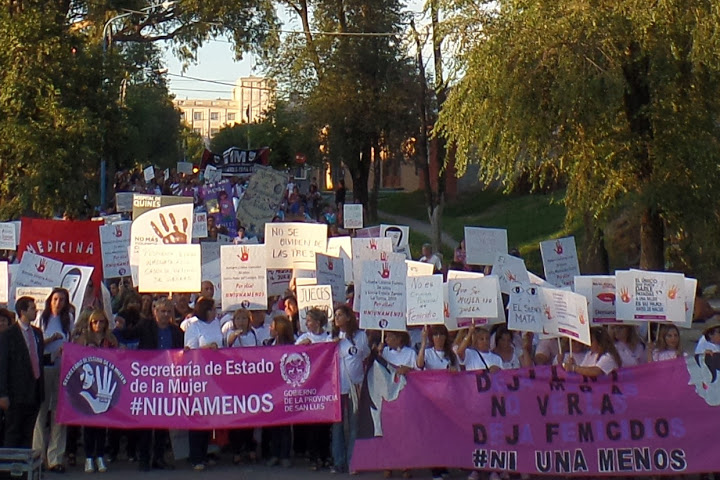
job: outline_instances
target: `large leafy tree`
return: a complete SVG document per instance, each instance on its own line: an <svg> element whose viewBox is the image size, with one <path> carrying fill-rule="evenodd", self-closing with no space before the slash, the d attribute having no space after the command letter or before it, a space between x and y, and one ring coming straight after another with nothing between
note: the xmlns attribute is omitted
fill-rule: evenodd
<svg viewBox="0 0 720 480"><path fill-rule="evenodd" d="M662 0L651 4L629 0L570 0L566 1L524 0L477 1L451 0L448 4L455 14L447 21L464 53L461 58L464 76L450 94L441 115L443 134L457 146L459 166L479 161L481 178L486 181L501 179L510 189L519 178L529 177L537 187L561 177L567 179L569 214L602 224L619 205L635 204L640 218L641 268L663 270L666 229L687 226L702 204L704 212L717 211L718 201L713 189L720 175L720 114L720 65L716 54L720 41L720 12L711 0Z"/></svg>

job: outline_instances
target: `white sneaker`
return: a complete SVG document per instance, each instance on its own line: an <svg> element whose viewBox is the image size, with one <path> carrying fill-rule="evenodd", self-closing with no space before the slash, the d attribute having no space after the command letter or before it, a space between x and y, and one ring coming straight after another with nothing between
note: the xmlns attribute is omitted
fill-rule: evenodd
<svg viewBox="0 0 720 480"><path fill-rule="evenodd" d="M95 472L94 459L92 458L86 458L84 471L86 472L84 473L93 473Z"/></svg>
<svg viewBox="0 0 720 480"><path fill-rule="evenodd" d="M467 480L479 480L479 476L480 476L478 471L472 471L467 478Z"/></svg>
<svg viewBox="0 0 720 480"><path fill-rule="evenodd" d="M103 457L98 457L96 460L97 470L98 472L103 473L107 472L107 468L104 461Z"/></svg>

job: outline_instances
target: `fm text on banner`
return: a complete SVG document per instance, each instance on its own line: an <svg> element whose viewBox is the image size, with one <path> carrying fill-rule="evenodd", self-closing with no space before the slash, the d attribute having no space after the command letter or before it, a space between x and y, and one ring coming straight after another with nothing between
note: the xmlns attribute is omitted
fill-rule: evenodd
<svg viewBox="0 0 720 480"><path fill-rule="evenodd" d="M340 421L340 391L337 346L334 342L303 346L184 350L138 351L90 348L66 343L62 357L57 419L59 423L115 428L175 428L205 430L310 423L327 423Z"/></svg>

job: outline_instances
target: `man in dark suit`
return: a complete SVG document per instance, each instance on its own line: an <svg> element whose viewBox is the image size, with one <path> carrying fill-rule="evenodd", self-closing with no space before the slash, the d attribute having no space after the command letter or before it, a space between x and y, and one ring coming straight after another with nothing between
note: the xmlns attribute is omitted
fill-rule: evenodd
<svg viewBox="0 0 720 480"><path fill-rule="evenodd" d="M44 399L44 383L42 363L44 348L42 332L31 325L37 314L34 300L30 297L21 297L16 302L15 309L19 320L0 335L0 409L6 410L5 439L5 448L31 448L35 423L41 403Z"/></svg>

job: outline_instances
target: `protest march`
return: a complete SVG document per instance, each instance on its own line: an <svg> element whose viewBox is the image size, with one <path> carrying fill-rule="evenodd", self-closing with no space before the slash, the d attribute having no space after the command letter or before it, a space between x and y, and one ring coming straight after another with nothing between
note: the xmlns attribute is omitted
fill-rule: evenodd
<svg viewBox="0 0 720 480"><path fill-rule="evenodd" d="M180 177L149 174L116 195L115 211L89 220L25 218L0 224L1 247L10 253L0 265L0 402L3 415L2 446L39 449L48 472L62 473L76 466L89 473L107 471L122 455L143 471L172 468L186 458L194 470L204 471L218 461L218 452L228 452L234 464L257 462L286 467L305 459L312 469L346 473L380 470L387 476L431 475L436 480L457 468L470 480L548 475L558 477L709 475L720 470L720 458L714 455L720 409L720 317L710 316L694 349L685 351L681 338L693 328L697 281L680 273L627 269L608 275L582 275L573 236L540 242L544 272L529 272L522 258L510 254L506 229L468 225L452 262L426 244L419 259L411 258L408 225L364 225L362 205L322 199L312 182L304 193L286 173L257 164L247 179L227 178L208 170L203 184Z"/></svg>

